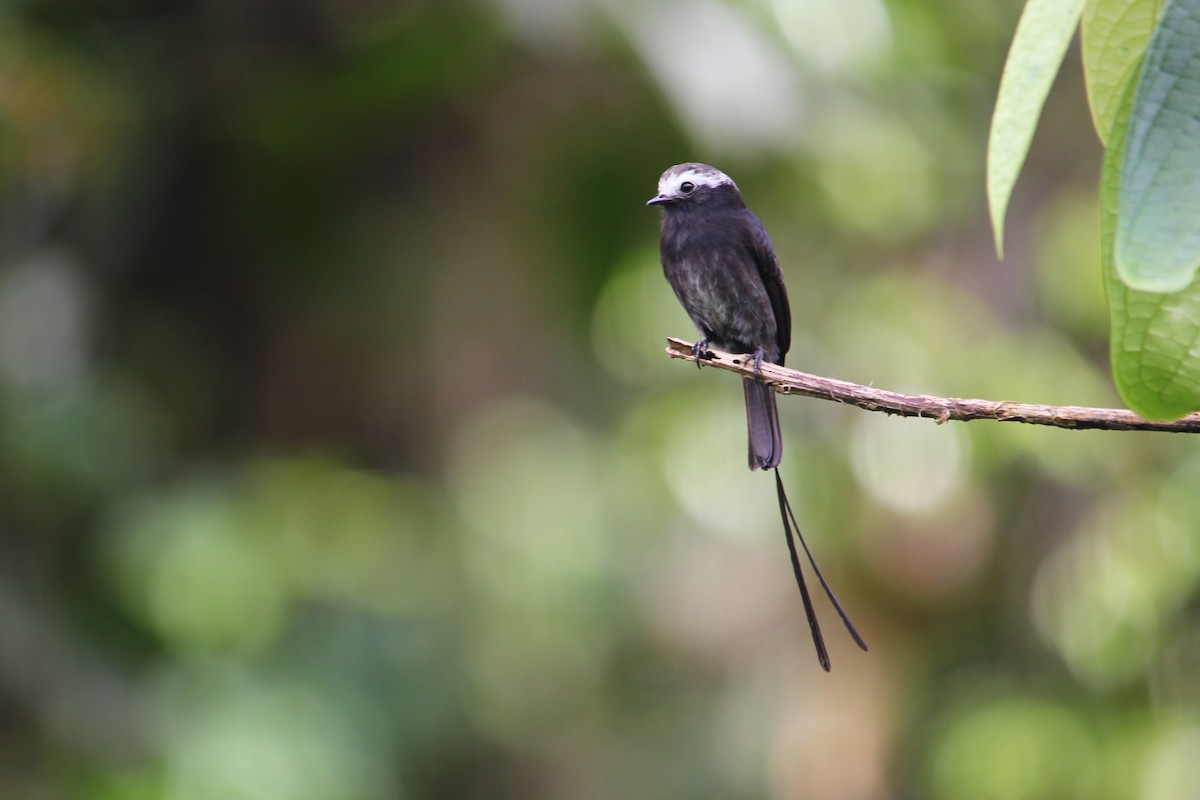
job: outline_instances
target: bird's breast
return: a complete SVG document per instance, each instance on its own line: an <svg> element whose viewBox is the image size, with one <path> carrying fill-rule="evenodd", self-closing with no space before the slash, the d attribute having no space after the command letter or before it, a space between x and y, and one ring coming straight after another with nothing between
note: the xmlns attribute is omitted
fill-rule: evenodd
<svg viewBox="0 0 1200 800"><path fill-rule="evenodd" d="M678 298L693 321L715 347L741 353L762 349L773 359L776 354L774 313L760 275L746 244L728 231L686 223L676 225L664 224L661 246L664 273Z"/></svg>

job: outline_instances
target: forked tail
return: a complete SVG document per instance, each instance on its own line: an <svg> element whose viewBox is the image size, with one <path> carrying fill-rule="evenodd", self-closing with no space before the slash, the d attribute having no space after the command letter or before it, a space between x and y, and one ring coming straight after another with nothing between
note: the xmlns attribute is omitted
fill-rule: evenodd
<svg viewBox="0 0 1200 800"><path fill-rule="evenodd" d="M869 649L853 625L820 571L803 537L789 503L778 468L774 469L780 513L785 532L794 574L802 597L818 658L823 669L828 672L832 667L812 601L803 576L795 539L799 539L808 560L822 587L857 645L865 652ZM746 398L749 402L749 391Z"/></svg>

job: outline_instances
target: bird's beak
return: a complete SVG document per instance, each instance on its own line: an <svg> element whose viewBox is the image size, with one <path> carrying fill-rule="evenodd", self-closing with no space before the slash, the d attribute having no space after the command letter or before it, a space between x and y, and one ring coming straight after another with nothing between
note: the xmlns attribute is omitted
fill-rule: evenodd
<svg viewBox="0 0 1200 800"><path fill-rule="evenodd" d="M646 205L649 206L666 203L670 199L665 195L660 194L654 197L647 201Z"/></svg>

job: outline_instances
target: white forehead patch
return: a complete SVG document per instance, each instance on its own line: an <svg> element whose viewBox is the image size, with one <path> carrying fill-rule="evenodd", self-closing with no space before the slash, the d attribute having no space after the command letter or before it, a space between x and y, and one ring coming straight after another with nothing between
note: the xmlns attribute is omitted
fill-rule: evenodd
<svg viewBox="0 0 1200 800"><path fill-rule="evenodd" d="M671 167L662 175L658 184L659 195L676 195L681 193L680 188L683 183L690 182L696 186L713 188L723 185L735 185L732 179L718 169L702 164L682 164Z"/></svg>

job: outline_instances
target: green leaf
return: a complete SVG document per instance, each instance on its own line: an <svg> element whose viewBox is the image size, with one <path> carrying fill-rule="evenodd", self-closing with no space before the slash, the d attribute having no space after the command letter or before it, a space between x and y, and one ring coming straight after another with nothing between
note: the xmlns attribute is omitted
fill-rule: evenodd
<svg viewBox="0 0 1200 800"><path fill-rule="evenodd" d="M1120 189L1115 246L1115 265L1120 278L1130 287L1146 291L1177 292L1190 284L1200 263L1200 125L1200 0L1168 0L1161 20L1149 44L1134 99L1121 166Z"/></svg>
<svg viewBox="0 0 1200 800"><path fill-rule="evenodd" d="M1083 9L1085 0L1028 0L1019 22L1003 72L989 136L987 163L987 194L998 256L1003 257L1003 228L1005 214L1012 190L1026 156L1043 105L1066 52Z"/></svg>
<svg viewBox="0 0 1200 800"><path fill-rule="evenodd" d="M1087 94L1095 128L1101 141L1107 144L1107 138L1126 88L1136 75L1138 66L1153 32L1164 0L1089 0L1083 13L1081 28L1082 57L1085 75Z"/></svg>
<svg viewBox="0 0 1200 800"><path fill-rule="evenodd" d="M1116 113L1103 166L1100 195L1102 269L1110 313L1111 331L1111 364L1115 384L1124 402L1138 414L1151 419L1172 419L1200 408L1200 279L1180 291L1171 293L1151 293L1129 288L1117 273L1114 256L1122 175L1121 168L1135 89L1131 82Z"/></svg>

